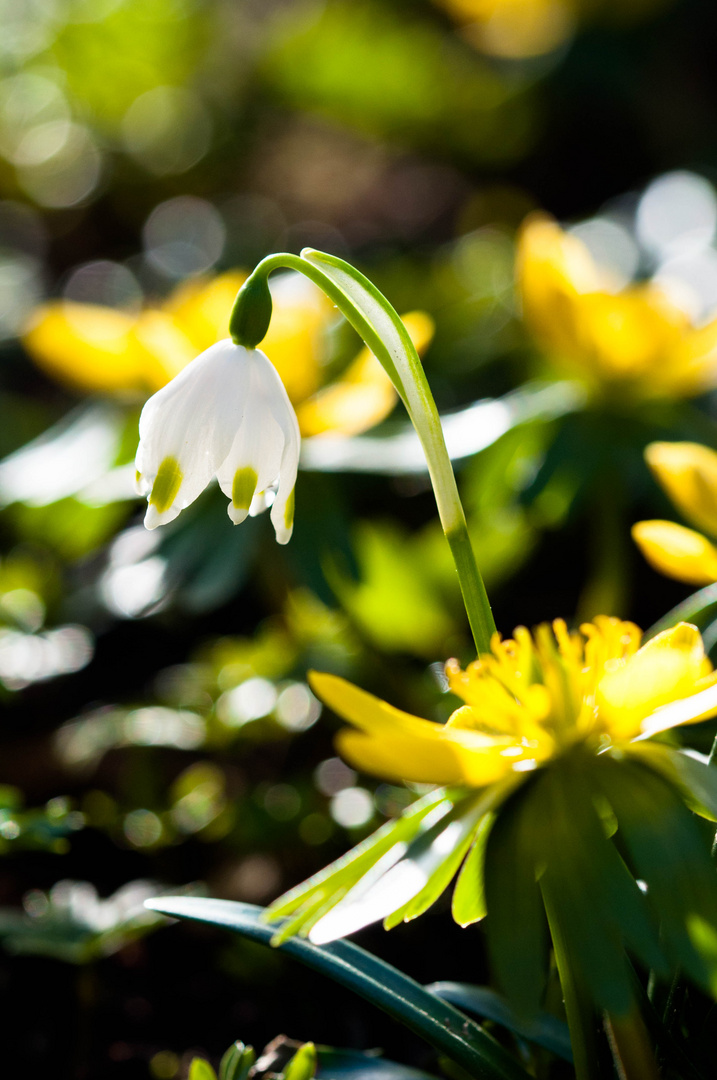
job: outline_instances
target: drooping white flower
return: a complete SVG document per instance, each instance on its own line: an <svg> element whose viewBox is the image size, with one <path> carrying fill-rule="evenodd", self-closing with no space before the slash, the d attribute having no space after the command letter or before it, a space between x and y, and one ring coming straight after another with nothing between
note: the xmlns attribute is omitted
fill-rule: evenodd
<svg viewBox="0 0 717 1080"><path fill-rule="evenodd" d="M271 506L271 518L279 544L288 542L293 528L294 487L297 473L300 437L296 416L277 371L264 353L235 344L228 338L204 351L144 404L139 424L140 441L136 459L138 493L149 497L145 525L151 529L171 521L202 492L214 475L230 501L227 514L237 524Z"/></svg>

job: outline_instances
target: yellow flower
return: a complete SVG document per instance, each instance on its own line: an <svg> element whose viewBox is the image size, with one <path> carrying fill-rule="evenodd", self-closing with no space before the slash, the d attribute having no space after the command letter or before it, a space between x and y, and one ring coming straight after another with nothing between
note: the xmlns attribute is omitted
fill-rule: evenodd
<svg viewBox="0 0 717 1080"><path fill-rule="evenodd" d="M161 388L199 354L227 335L229 317L236 294L247 275L233 270L209 280L195 280L179 287L163 305L132 314L114 309L66 301L48 303L37 309L22 339L33 360L52 377L78 391L146 397ZM380 363L364 349L339 377L324 387L327 333L335 317L335 309L320 291L298 274L282 274L271 280L274 308L270 327L261 347L270 354L297 412L302 434L358 434L386 417L398 399ZM403 317L419 352L427 347L433 334L433 321L424 312L412 312Z"/></svg>
<svg viewBox="0 0 717 1080"><path fill-rule="evenodd" d="M465 24L464 35L483 51L492 55L514 58L538 56L553 51L571 37L576 21L576 0L435 0L458 21Z"/></svg>
<svg viewBox="0 0 717 1080"><path fill-rule="evenodd" d="M487 915L488 952L502 989L525 1014L537 1009L544 988L544 903L550 910L551 933L558 929L574 970L600 1007L623 1016L632 1008L632 976L625 949L664 978L678 964L703 986L714 985L715 973L699 944L717 933L717 876L691 810L717 819L717 774L704 757L646 739L652 734L717 715L717 681L696 628L683 622L640 646L641 632L634 624L602 616L572 634L561 620L530 633L522 627L506 642L495 636L491 650L463 670L455 660L446 665L450 687L464 702L443 725L405 713L335 676L314 673L311 685L330 707L354 726L338 734L339 751L352 764L388 780L450 785L430 792L335 863L278 899L266 912L269 919L285 917L275 940L299 933L322 945L382 918L387 929L425 913L458 873L452 906L454 920L464 927ZM611 841L618 831L621 850Z"/></svg>
<svg viewBox="0 0 717 1080"><path fill-rule="evenodd" d="M526 221L519 239L517 257L517 279L525 320L541 347L561 369L583 380L595 393L628 395L635 398L674 398L693 396L717 384L717 319L700 329L692 328L687 315L670 302L664 293L652 283L631 285L618 292L608 273L599 269L582 240L564 231L546 215L534 215Z"/></svg>
<svg viewBox="0 0 717 1080"><path fill-rule="evenodd" d="M708 447L688 442L674 443L659 442L648 445L645 455L655 477L686 519L717 538L717 453ZM701 533L673 522L662 520L636 522L632 530L633 537L648 562L661 573L689 584L702 585L717 581L717 547Z"/></svg>
<svg viewBox="0 0 717 1080"><path fill-rule="evenodd" d="M516 629L514 638L503 642L496 634L490 654L482 656L463 671L454 659L445 666L451 690L465 702L444 725L406 714L336 676L313 673L311 680L314 691L336 712L358 729L339 732L338 746L343 756L355 767L389 780L481 787L511 775L530 771L582 741L598 750L717 713L717 686L709 699L715 703L705 708L699 692L717 683L697 629L682 623L639 647L641 632L634 624L600 616L592 623L582 625L580 633L570 633L562 620L540 626L532 636L524 626ZM686 715L683 706L692 698L695 715ZM678 714L668 707L678 701L682 704Z"/></svg>

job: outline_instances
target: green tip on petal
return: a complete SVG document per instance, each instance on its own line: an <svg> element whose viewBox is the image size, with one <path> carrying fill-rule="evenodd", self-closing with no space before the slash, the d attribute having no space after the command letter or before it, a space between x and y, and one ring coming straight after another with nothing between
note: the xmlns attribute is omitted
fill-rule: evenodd
<svg viewBox="0 0 717 1080"><path fill-rule="evenodd" d="M174 457L168 456L163 459L161 463L152 487L149 503L155 507L160 514L168 510L172 505L182 483L183 475L178 461Z"/></svg>
<svg viewBox="0 0 717 1080"><path fill-rule="evenodd" d="M272 300L266 275L254 273L248 278L238 292L229 321L229 330L231 338L237 345L252 349L257 347L268 331L272 313Z"/></svg>
<svg viewBox="0 0 717 1080"><path fill-rule="evenodd" d="M246 466L238 469L235 473L232 485L232 504L235 509L240 510L248 511L255 493L258 481L257 471L250 466Z"/></svg>
<svg viewBox="0 0 717 1080"><path fill-rule="evenodd" d="M289 530L293 528L295 505L295 488L293 488L287 500L284 511L284 524L286 529Z"/></svg>

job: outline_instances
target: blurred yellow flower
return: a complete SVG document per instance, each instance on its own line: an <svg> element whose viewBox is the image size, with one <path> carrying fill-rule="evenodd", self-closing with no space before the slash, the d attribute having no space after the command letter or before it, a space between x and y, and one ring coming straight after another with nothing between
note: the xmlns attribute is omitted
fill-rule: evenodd
<svg viewBox="0 0 717 1080"><path fill-rule="evenodd" d="M160 307L147 307L136 315L103 306L51 301L37 309L22 340L33 360L52 377L82 392L146 397L161 388L199 354L226 336L232 305L246 274L233 270L209 280L195 280L179 287ZM338 378L324 387L327 334L335 316L335 308L317 288L298 274L282 274L271 282L274 309L270 327L261 347L270 354L296 410L302 434L355 434L374 426L391 411L398 399L389 379L376 359L365 348ZM423 311L406 314L405 323L419 351L426 349L433 335L433 321Z"/></svg>
<svg viewBox="0 0 717 1080"><path fill-rule="evenodd" d="M684 723L697 721L717 713L717 689L707 696L701 693L717 683L697 628L683 622L640 646L641 631L634 624L601 615L571 634L562 620L539 626L533 635L524 627L518 627L512 640L493 639L491 653L481 656L463 671L454 659L445 666L451 690L465 702L444 725L406 714L336 676L313 673L311 686L327 705L356 727L338 734L338 749L355 767L389 780L480 787L531 771L579 743L586 743L596 752Z"/></svg>
<svg viewBox="0 0 717 1080"><path fill-rule="evenodd" d="M648 445L645 455L655 477L686 519L717 538L717 452L705 446L688 442L673 443L659 442ZM662 520L636 522L632 530L633 537L648 562L661 573L690 584L704 585L717 580L717 547L701 533L673 522Z"/></svg>
<svg viewBox="0 0 717 1080"><path fill-rule="evenodd" d="M595 393L627 395L636 398L676 398L693 396L717 384L717 320L695 329L684 312L675 306L658 287L651 283L630 285L619 292L609 273L597 266L585 244L577 237L565 232L546 215L534 215L527 220L520 235L517 256L517 279L524 317L536 340L554 362L566 372L585 381Z"/></svg>
<svg viewBox="0 0 717 1080"><path fill-rule="evenodd" d="M465 36L482 51L492 55L516 58L543 55L556 49L572 36L576 21L575 0L435 0L454 18L465 25Z"/></svg>

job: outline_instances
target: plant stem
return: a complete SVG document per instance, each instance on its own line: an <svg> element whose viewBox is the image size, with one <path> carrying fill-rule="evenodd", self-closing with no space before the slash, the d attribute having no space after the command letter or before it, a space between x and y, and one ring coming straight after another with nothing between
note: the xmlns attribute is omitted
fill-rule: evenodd
<svg viewBox="0 0 717 1080"><path fill-rule="evenodd" d="M301 272L316 284L335 304L381 363L405 405L423 448L442 526L452 553L471 630L479 653L489 651L495 625L485 587L477 566L450 458L446 447L440 418L418 354L399 316L375 286L350 264L321 252L305 251L301 257L285 253L269 256L258 265L239 293L234 309L237 313L245 296L248 304L257 294L256 283L278 268L289 268Z"/></svg>
<svg viewBox="0 0 717 1080"><path fill-rule="evenodd" d="M545 881L541 881L541 888L552 941L556 964L561 985L572 1046L576 1080L600 1080L597 1050L595 1039L595 1019L590 999L583 993L571 965L562 929L558 920L549 885Z"/></svg>

